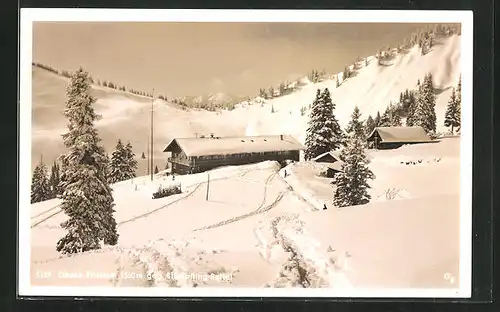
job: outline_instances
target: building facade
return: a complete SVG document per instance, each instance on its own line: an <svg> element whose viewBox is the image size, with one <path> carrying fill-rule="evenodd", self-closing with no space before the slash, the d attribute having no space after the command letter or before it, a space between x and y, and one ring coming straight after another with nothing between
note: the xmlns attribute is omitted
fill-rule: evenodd
<svg viewBox="0 0 500 312"><path fill-rule="evenodd" d="M202 172L216 168L226 166L243 165L267 161L277 161L282 163L288 160L299 161L300 150L305 149L302 145L292 137L287 135L278 135L274 136L232 137L214 137L214 136L194 138L175 138L167 145L163 152L170 152L172 156L168 158L168 162L171 163L172 173L177 174L189 174Z"/></svg>

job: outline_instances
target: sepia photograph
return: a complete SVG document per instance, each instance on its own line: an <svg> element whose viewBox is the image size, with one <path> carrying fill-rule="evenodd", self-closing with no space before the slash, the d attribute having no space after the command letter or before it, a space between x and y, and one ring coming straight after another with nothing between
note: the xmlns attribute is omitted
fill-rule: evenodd
<svg viewBox="0 0 500 312"><path fill-rule="evenodd" d="M471 292L472 138L472 12L460 11L292 11L21 9L21 40L19 220L19 290L22 295L123 296L177 296L422 297L469 297Z"/></svg>

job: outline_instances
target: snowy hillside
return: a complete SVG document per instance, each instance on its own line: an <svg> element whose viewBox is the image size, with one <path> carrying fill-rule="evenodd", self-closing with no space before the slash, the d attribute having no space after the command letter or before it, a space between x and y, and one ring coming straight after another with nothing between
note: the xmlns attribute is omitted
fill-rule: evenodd
<svg viewBox="0 0 500 312"><path fill-rule="evenodd" d="M400 92L415 88L418 78L422 81L426 73L432 73L438 92L436 102L436 110L438 131L443 128L444 111L451 92L451 88L457 84L460 73L460 37L456 35L436 42L431 51L421 57L418 46L405 54L398 54L390 66L379 66L373 57L368 57L369 64L366 68L363 63L356 76L350 78L337 89L335 80L328 80L315 84L309 83L294 93L266 101L262 104L255 100L239 105L232 111L215 112L184 110L177 105L160 100L156 100L155 127L155 154L159 169L164 168L166 158L161 150L172 137L184 137L212 133L221 136L292 133L300 142L304 139L308 113L301 117L300 109L307 106L311 103L318 88L329 88L333 100L336 104L336 115L342 125L346 124L355 105L359 106L363 118L384 111L391 101L397 102ZM117 138L131 142L137 155L146 152L146 143L149 133L149 126L151 99L119 91L94 86L94 95L98 97L96 109L104 117L98 124L107 151L113 150ZM60 134L66 131L63 115L65 97L64 90L69 80L37 68L33 68L33 146L32 153L33 165L37 162L41 154L48 163L54 160L64 149L61 142ZM146 162L140 161L139 174L146 174ZM273 106L276 113L270 113Z"/></svg>
<svg viewBox="0 0 500 312"><path fill-rule="evenodd" d="M177 177L175 182L169 177L157 175L151 183L148 176L113 184L119 236L118 245L69 257L59 255L55 250L56 241L66 233L59 224L67 218L54 200L33 204L31 214L31 277L34 285L98 286L221 287L233 286L246 287L285 287L296 279L290 257L296 256L312 287L330 287L345 290L351 287L442 288L453 286L442 275L458 276L459 242L459 138L448 138L434 144L407 146L394 150L370 152L371 168L377 177L372 184L372 202L366 205L339 209L318 210L324 202L330 204L332 189L327 179L318 177L301 162L286 168L291 175L285 178L276 163L270 162L245 166L221 168L210 173L210 193L207 201L207 173ZM184 193L161 199L151 199L151 195L159 186L180 183ZM52 279L38 279L35 274L40 271L58 273ZM182 274L199 274L189 278Z"/></svg>
<svg viewBox="0 0 500 312"><path fill-rule="evenodd" d="M301 116L300 108L309 105L314 97L317 89L329 88L332 99L336 105L336 116L342 126L346 126L354 107L358 106L362 115L362 119L366 119L370 115L375 116L377 112L383 113L391 101L395 104L399 99L400 92L415 89L418 80L423 81L425 74L432 73L435 87L438 91L436 102L436 110L438 131L443 130L444 114L451 93L451 89L457 85L460 73L460 36L454 36L437 43L428 54L421 56L417 46L406 54L398 54L390 66L379 66L373 56L368 58L369 65L365 68L364 63L354 77L349 78L336 89L336 80L327 80L320 83L310 84L304 87L298 92L268 101L265 107L269 113L272 105L277 113L272 114L262 114L261 109L255 107L245 110L244 115L251 119L247 127L247 134L272 134L287 133L295 136L303 142L307 125L307 116Z"/></svg>

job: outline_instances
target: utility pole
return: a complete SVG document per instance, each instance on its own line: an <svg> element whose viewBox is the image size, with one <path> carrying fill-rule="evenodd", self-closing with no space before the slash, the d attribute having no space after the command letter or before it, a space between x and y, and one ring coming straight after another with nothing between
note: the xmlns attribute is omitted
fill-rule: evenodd
<svg viewBox="0 0 500 312"><path fill-rule="evenodd" d="M147 143L147 175L151 174L150 173L150 147L149 136L148 134Z"/></svg>
<svg viewBox="0 0 500 312"><path fill-rule="evenodd" d="M151 130L150 134L151 142L151 156L150 160L151 162L150 167L151 181L153 181L154 167L154 143L153 132L154 134L153 127L153 123L154 117L153 119L154 113L154 88L152 94L151 113Z"/></svg>
<svg viewBox="0 0 500 312"><path fill-rule="evenodd" d="M209 191L210 179L210 175L208 172L207 179L207 186L206 197L206 201L208 201L209 195Z"/></svg>

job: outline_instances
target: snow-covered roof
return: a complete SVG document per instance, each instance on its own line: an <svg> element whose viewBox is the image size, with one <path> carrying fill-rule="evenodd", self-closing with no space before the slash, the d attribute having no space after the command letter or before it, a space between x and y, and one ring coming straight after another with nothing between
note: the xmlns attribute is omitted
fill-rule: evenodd
<svg viewBox="0 0 500 312"><path fill-rule="evenodd" d="M423 128L419 126L413 127L376 127L368 137L368 140L371 141L375 133L378 133L381 139L381 143L394 143L417 142L428 142L432 140L427 134Z"/></svg>
<svg viewBox="0 0 500 312"><path fill-rule="evenodd" d="M232 137L221 137L189 138L175 138L165 147L164 152L171 152L174 145L178 145L184 152L188 156L229 155L227 154L250 153L281 151L285 151L302 150L306 148L290 135L268 135L266 136L254 136Z"/></svg>
<svg viewBox="0 0 500 312"><path fill-rule="evenodd" d="M342 168L343 162L339 160L340 161L338 161L334 163L329 163L327 166L327 168L337 171L342 171Z"/></svg>
<svg viewBox="0 0 500 312"><path fill-rule="evenodd" d="M331 151L320 154L312 159L314 160L312 161L321 162L322 159L325 159L325 161L328 157L329 156L335 160L335 161L339 161L340 160L339 155Z"/></svg>

